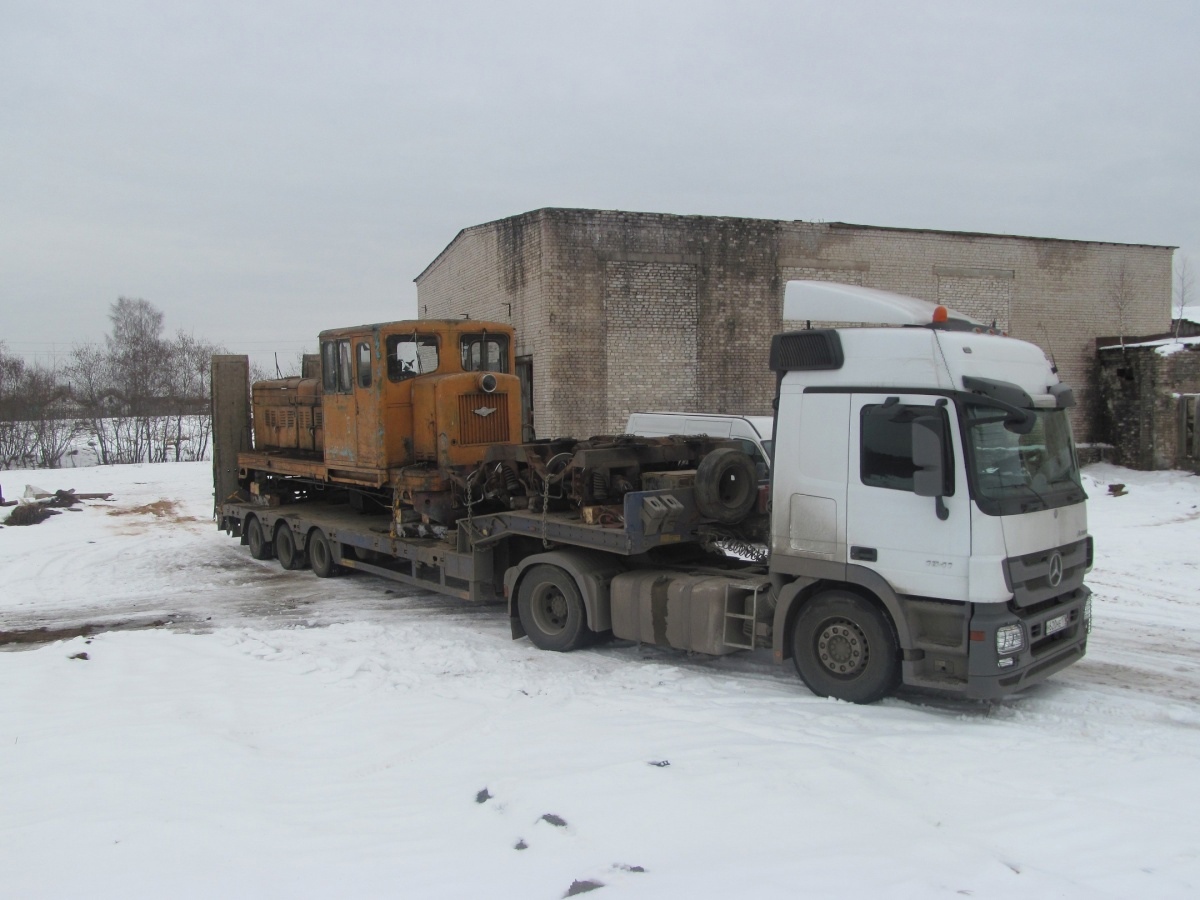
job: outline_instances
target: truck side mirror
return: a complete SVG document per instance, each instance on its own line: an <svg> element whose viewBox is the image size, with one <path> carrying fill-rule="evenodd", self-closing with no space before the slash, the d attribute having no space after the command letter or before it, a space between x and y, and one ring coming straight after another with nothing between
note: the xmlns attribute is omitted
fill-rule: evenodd
<svg viewBox="0 0 1200 900"><path fill-rule="evenodd" d="M921 416L912 422L912 457L916 470L913 475L913 490L916 495L936 498L937 516L943 520L948 518L949 511L942 500L945 495L944 436L943 420L937 416Z"/></svg>

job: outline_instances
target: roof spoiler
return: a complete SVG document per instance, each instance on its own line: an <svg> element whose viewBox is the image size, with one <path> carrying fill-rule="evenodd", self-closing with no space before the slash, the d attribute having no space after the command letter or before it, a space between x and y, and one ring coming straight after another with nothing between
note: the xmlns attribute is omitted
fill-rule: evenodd
<svg viewBox="0 0 1200 900"><path fill-rule="evenodd" d="M945 330L987 330L988 326L952 309L910 296L854 285L806 280L788 281L785 288L783 318L790 321L847 322L862 324L921 326Z"/></svg>

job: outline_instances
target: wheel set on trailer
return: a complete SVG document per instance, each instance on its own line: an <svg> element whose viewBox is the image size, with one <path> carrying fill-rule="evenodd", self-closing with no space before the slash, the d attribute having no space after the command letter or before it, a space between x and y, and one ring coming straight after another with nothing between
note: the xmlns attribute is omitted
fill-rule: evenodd
<svg viewBox="0 0 1200 900"><path fill-rule="evenodd" d="M251 514L243 521L244 541L254 559L265 560L276 558L284 570L296 570L311 568L316 576L326 578L337 574L340 568L334 560L329 541L321 529L315 527L308 531L302 547L298 545L296 535L285 519L281 519L276 523L271 539L267 538L263 524L258 516Z"/></svg>

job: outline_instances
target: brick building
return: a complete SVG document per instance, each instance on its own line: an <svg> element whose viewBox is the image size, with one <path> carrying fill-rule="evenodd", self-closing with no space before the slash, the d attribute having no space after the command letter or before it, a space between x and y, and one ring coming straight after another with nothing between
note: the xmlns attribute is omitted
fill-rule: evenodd
<svg viewBox="0 0 1200 900"><path fill-rule="evenodd" d="M547 208L464 229L416 279L421 317L469 316L512 323L517 330L517 350L538 437L618 432L630 411L653 409L768 415L775 386L767 361L770 337L786 327L801 327L781 319L784 284L792 278L825 279L890 290L945 304L1052 351L1064 380L1072 384L1081 402L1076 436L1093 440L1091 408L1097 335L1163 331L1170 321L1172 247L1152 246L808 222Z"/></svg>

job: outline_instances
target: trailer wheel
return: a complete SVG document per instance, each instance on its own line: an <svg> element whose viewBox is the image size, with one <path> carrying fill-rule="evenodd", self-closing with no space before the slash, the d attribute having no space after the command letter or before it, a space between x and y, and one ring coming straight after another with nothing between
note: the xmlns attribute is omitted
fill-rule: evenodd
<svg viewBox="0 0 1200 900"><path fill-rule="evenodd" d="M531 641L542 650L569 651L586 645L592 633L586 623L586 612L580 592L572 577L561 568L550 565L538 565L531 568L522 579L518 594L518 610L520 621Z"/></svg>
<svg viewBox="0 0 1200 900"><path fill-rule="evenodd" d="M286 521L282 521L277 525L274 540L274 544L276 555L282 567L286 570L304 569L307 565L307 555L304 550L297 548L295 536L291 528Z"/></svg>
<svg viewBox="0 0 1200 900"><path fill-rule="evenodd" d="M828 591L815 597L804 606L795 622L792 638L793 659L800 677L815 694L857 703L871 703L891 693L899 682L899 648L893 627L884 614L862 597L846 591Z"/></svg>
<svg viewBox="0 0 1200 900"><path fill-rule="evenodd" d="M309 534L307 542L308 554L314 574L322 578L327 578L336 575L339 569L333 559L332 551L327 536L319 529L315 529Z"/></svg>
<svg viewBox="0 0 1200 900"><path fill-rule="evenodd" d="M757 499L758 488L757 471L753 462L748 455L734 448L720 448L704 456L696 470L694 494L697 506L704 516L724 524L732 524L740 521L751 511Z"/></svg>
<svg viewBox="0 0 1200 900"><path fill-rule="evenodd" d="M249 516L246 522L246 537L252 558L260 560L271 559L274 555L274 550L271 542L266 539L263 527L257 516Z"/></svg>

